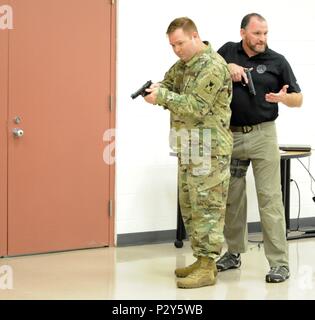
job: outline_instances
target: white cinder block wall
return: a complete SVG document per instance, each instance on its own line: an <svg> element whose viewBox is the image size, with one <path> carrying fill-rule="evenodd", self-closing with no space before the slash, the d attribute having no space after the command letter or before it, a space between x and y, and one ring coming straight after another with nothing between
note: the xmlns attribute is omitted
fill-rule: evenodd
<svg viewBox="0 0 315 320"><path fill-rule="evenodd" d="M216 50L227 41L240 41L239 31L241 18L247 13L258 12L267 19L269 26L269 47L285 55L293 69L304 94L304 103L302 109L290 109L280 104L280 115L277 121L279 143L292 143L311 144L315 149L315 107L313 102L315 65L313 57L315 50L315 2L307 0L283 0L262 2L258 0L229 0L218 2L202 0L132 0L118 0L117 69L117 119L116 142L116 234L122 234L176 229L176 190L177 166L176 159L169 156L168 138L169 126L169 113L160 107L146 104L141 97L135 100L130 99L131 93L148 80L158 81L162 79L165 72L177 59L172 51L165 34L168 25L175 17L188 16L196 22L202 39L209 41ZM292 160L292 178L296 180L301 190L301 217L315 217L315 204L312 200L311 183L309 176L297 160ZM248 177L248 222L259 222L253 177L250 170ZM296 218L298 200L296 188L291 184L291 218ZM311 172L315 175L315 157L303 159L306 166L310 164Z"/></svg>

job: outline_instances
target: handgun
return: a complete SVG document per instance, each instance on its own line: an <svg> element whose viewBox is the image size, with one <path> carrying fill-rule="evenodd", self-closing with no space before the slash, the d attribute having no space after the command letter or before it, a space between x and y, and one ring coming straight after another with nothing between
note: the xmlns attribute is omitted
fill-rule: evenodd
<svg viewBox="0 0 315 320"><path fill-rule="evenodd" d="M146 82L142 87L132 94L131 93L131 98L134 99L138 97L140 95L144 97L145 96L149 94L151 94L145 90L148 88L150 88L151 84L152 86L152 81L150 80Z"/></svg>
<svg viewBox="0 0 315 320"><path fill-rule="evenodd" d="M252 79L251 72L254 69L252 68L246 68L244 69L246 76L247 74L248 81L247 85L249 89L249 91L252 95L256 95L256 92L254 84Z"/></svg>

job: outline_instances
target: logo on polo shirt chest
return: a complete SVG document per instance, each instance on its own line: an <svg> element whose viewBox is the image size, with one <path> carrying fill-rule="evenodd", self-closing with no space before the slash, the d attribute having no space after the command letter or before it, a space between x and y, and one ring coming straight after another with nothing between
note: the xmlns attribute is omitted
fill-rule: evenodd
<svg viewBox="0 0 315 320"><path fill-rule="evenodd" d="M267 70L267 66L265 65L258 65L256 69L257 73L262 74Z"/></svg>

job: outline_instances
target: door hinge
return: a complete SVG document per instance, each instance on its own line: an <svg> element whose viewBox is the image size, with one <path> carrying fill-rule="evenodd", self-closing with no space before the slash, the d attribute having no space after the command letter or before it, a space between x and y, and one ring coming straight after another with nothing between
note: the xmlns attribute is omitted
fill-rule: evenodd
<svg viewBox="0 0 315 320"><path fill-rule="evenodd" d="M115 4L115 0L111 0L111 4L114 5Z"/></svg>
<svg viewBox="0 0 315 320"><path fill-rule="evenodd" d="M111 113L113 109L113 96L110 95L109 98L109 109Z"/></svg>
<svg viewBox="0 0 315 320"><path fill-rule="evenodd" d="M113 213L113 201L111 200L109 200L108 205L108 212L110 217L112 217Z"/></svg>

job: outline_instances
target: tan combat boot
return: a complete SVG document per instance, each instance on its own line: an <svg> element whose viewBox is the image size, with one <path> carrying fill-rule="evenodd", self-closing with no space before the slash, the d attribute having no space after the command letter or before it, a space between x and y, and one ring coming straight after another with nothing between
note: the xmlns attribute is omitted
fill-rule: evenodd
<svg viewBox="0 0 315 320"><path fill-rule="evenodd" d="M200 266L201 257L197 257L199 258L192 264L186 267L180 268L175 269L175 275L180 278L186 277L187 276L196 269Z"/></svg>
<svg viewBox="0 0 315 320"><path fill-rule="evenodd" d="M200 260L199 266L192 271L189 275L182 279L177 281L177 286L180 288L198 288L200 287L214 285L216 282L217 271L215 262L213 259L205 257L201 257Z"/></svg>

